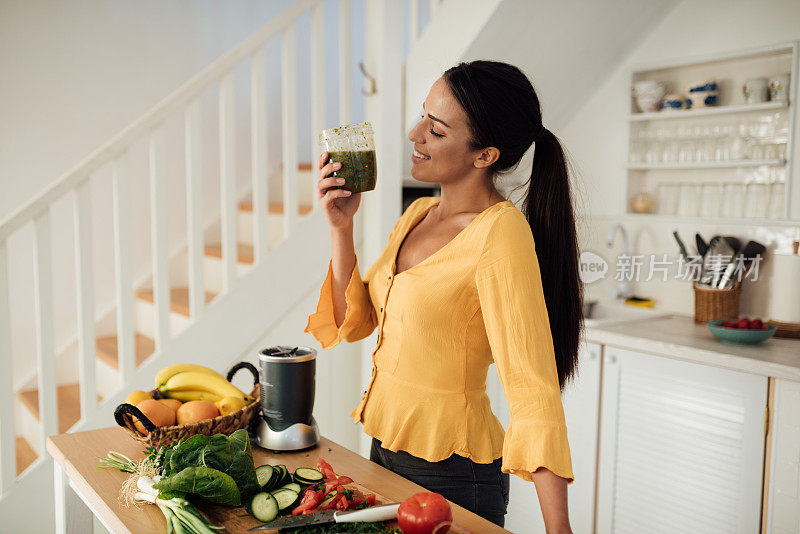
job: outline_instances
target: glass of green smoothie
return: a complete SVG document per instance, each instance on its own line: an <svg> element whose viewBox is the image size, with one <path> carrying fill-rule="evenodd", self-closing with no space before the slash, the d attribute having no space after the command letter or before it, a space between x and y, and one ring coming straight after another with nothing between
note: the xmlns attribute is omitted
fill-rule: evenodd
<svg viewBox="0 0 800 534"><path fill-rule="evenodd" d="M376 162L374 140L374 133L370 123L366 122L323 130L320 135L320 142L321 150L329 152L329 161L341 163L341 168L330 175L345 179L345 183L340 187L354 193L369 191L375 189L376 181Z"/></svg>

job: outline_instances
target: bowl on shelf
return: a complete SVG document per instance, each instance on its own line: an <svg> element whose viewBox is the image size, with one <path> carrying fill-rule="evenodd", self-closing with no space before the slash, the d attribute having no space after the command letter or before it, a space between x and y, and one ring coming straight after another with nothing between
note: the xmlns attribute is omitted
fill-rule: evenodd
<svg viewBox="0 0 800 534"><path fill-rule="evenodd" d="M748 329L723 327L721 323L730 321L735 323L736 319L728 320L714 320L707 322L707 327L716 338L723 342L736 344L749 345L759 344L773 336L777 329L774 325L764 323L769 329Z"/></svg>
<svg viewBox="0 0 800 534"><path fill-rule="evenodd" d="M715 80L696 83L691 85L687 88L688 96L687 103L690 108L699 108L717 106L719 99L719 86Z"/></svg>
<svg viewBox="0 0 800 534"><path fill-rule="evenodd" d="M681 95L675 94L669 94L664 97L661 106L661 111L678 110L683 109L686 105L686 101Z"/></svg>
<svg viewBox="0 0 800 534"><path fill-rule="evenodd" d="M657 81L647 80L635 82L633 89L633 94L637 105L641 112L652 112L657 111L660 107L662 99L666 92L666 88L663 83Z"/></svg>

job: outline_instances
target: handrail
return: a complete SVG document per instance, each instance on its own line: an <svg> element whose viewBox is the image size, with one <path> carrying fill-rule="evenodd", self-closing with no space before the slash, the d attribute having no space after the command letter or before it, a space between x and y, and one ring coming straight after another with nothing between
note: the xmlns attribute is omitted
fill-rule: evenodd
<svg viewBox="0 0 800 534"><path fill-rule="evenodd" d="M298 17L322 0L299 0L280 15L265 25L230 51L216 60L178 88L138 119L132 123L70 170L65 173L43 192L10 215L0 223L0 242L4 241L13 233L45 210L54 202L72 190L83 180L125 151L129 145L150 130L158 126L168 113L178 106L187 104L211 83L217 80L238 62L255 52L272 37L294 23Z"/></svg>

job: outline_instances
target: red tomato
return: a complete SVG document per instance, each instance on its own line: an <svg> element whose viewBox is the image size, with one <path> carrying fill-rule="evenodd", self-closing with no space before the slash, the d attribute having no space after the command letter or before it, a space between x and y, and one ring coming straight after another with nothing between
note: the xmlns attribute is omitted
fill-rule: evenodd
<svg viewBox="0 0 800 534"><path fill-rule="evenodd" d="M342 494L342 499L337 502L336 507L337 510L347 510L350 504L344 494Z"/></svg>
<svg viewBox="0 0 800 534"><path fill-rule="evenodd" d="M326 495L339 486L340 484L338 480L334 479L335 480L330 480L326 482L325 483L323 493Z"/></svg>
<svg viewBox="0 0 800 534"><path fill-rule="evenodd" d="M326 480L331 479L336 479L337 477L331 466L323 458L319 458L317 463L316 468L322 473Z"/></svg>
<svg viewBox="0 0 800 534"><path fill-rule="evenodd" d="M734 322L728 321L724 321L721 325L722 327L729 328L734 328L736 327L736 323Z"/></svg>
<svg viewBox="0 0 800 534"><path fill-rule="evenodd" d="M345 497L344 493L338 493L329 503L322 508L324 510L336 509L339 502L340 501L345 498Z"/></svg>
<svg viewBox="0 0 800 534"><path fill-rule="evenodd" d="M338 482L340 485L344 485L349 484L353 482L353 479L349 477L345 476L339 476L338 478Z"/></svg>
<svg viewBox="0 0 800 534"><path fill-rule="evenodd" d="M741 318L736 324L736 328L746 329L749 328L749 320L746 318Z"/></svg>
<svg viewBox="0 0 800 534"><path fill-rule="evenodd" d="M415 494L404 501L398 509L398 523L404 534L431 534L435 526L445 521L452 521L452 511L448 502L441 494L429 492Z"/></svg>
<svg viewBox="0 0 800 534"><path fill-rule="evenodd" d="M314 509L324 500L324 495L322 491L313 491L310 487L305 490L300 504L292 510L292 516L300 515L307 511L307 510Z"/></svg>
<svg viewBox="0 0 800 534"><path fill-rule="evenodd" d="M760 318L756 318L750 322L750 328L753 329L762 329L763 324L761 319Z"/></svg>

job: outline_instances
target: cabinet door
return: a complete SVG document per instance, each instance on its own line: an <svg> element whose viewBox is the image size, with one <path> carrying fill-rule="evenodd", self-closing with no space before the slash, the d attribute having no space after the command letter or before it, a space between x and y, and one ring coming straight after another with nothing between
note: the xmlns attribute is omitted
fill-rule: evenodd
<svg viewBox="0 0 800 534"><path fill-rule="evenodd" d="M597 524L599 533L678 533L693 532L716 533L754 533L759 531L764 445L764 414L767 398L768 378L613 348L605 347L604 352L597 509Z"/></svg>
<svg viewBox="0 0 800 534"><path fill-rule="evenodd" d="M575 380L567 384L562 396L575 481L568 486L568 499L571 525L575 533L590 533L593 529L599 407L601 346L593 344L583 344L579 358L579 365ZM545 534L545 530L534 484L511 475L510 499L505 527L510 532L539 533ZM495 371L487 381L487 393L490 397L493 410L506 428L508 424L508 405Z"/></svg>

